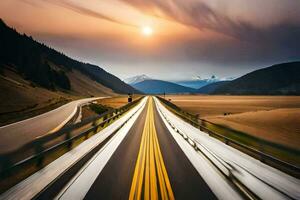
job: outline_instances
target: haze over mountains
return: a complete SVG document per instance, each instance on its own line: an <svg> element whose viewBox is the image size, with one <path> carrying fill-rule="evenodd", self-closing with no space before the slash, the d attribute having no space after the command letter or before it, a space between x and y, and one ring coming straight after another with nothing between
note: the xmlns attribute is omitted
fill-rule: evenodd
<svg viewBox="0 0 300 200"><path fill-rule="evenodd" d="M176 81L175 83L176 83L183 86L188 87L195 88L193 89L198 89L205 86L210 84L213 83L225 80L233 80L233 78L220 79L214 75L213 75L209 78L202 79L201 77L197 77L197 79L191 80Z"/></svg>
<svg viewBox="0 0 300 200"><path fill-rule="evenodd" d="M153 79L146 75L141 75L125 79L124 82L131 85L135 88L144 93L149 94L160 94L164 93L175 94L198 93L197 90L201 87L208 85L212 83L219 82L220 80L213 75L211 78L203 79L190 80L182 81L173 81L175 82Z"/></svg>
<svg viewBox="0 0 300 200"><path fill-rule="evenodd" d="M284 63L275 65L262 69L254 71L234 80L222 80L217 79L213 76L211 79L197 80L173 82L158 80L152 80L148 77L146 75L134 77L131 85L137 89L147 94L161 94L165 93L174 94L196 93L203 94L222 94L245 95L296 95L300 94L300 62L292 62L288 63ZM201 86L196 89L197 85Z"/></svg>
<svg viewBox="0 0 300 200"><path fill-rule="evenodd" d="M171 94L183 94L194 93L198 90L191 88L182 86L171 82L159 80L144 80L144 81L133 84L132 86L138 90L144 92L142 93L151 94L164 94L162 93Z"/></svg>

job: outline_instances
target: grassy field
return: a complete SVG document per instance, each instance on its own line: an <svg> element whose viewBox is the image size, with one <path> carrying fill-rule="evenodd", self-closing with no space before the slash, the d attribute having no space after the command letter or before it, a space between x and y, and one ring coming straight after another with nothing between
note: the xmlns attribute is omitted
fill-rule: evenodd
<svg viewBox="0 0 300 200"><path fill-rule="evenodd" d="M166 99L171 99L171 102L182 108L187 111L194 114L199 114L201 118L211 116L224 115L224 113L230 113L234 114L247 112L251 111L270 110L282 108L300 108L300 96L220 96L198 95L173 95L171 96L166 96Z"/></svg>
<svg viewBox="0 0 300 200"><path fill-rule="evenodd" d="M106 107L108 109L119 108L127 104L128 102L128 96L126 95L122 95L124 96L117 96L109 98L103 99L101 99L97 100L97 104L100 106ZM100 113L96 113L91 107L91 105L87 105L82 108L82 119L98 115ZM134 95L133 98L133 100L135 100L142 96L138 95Z"/></svg>
<svg viewBox="0 0 300 200"><path fill-rule="evenodd" d="M97 100L98 103L102 105L103 105L113 108L118 108L122 106L123 106L128 103L128 96L126 95L122 96L120 96L109 98ZM135 100L139 98L140 97L142 96L138 95L134 95L133 98L133 100Z"/></svg>
<svg viewBox="0 0 300 200"><path fill-rule="evenodd" d="M171 102L175 104L184 110L193 114L197 114L201 118L213 123L239 131L246 133L250 135L276 143L299 149L300 147L300 96L224 96L190 95L171 96L166 96L166 99L171 99Z"/></svg>
<svg viewBox="0 0 300 200"><path fill-rule="evenodd" d="M277 109L266 111L245 112L245 113L230 115L226 116L212 117L208 117L207 120L212 122L218 124L240 131L246 132L263 139L278 143L295 148L300 148L300 108L290 108L288 109Z"/></svg>

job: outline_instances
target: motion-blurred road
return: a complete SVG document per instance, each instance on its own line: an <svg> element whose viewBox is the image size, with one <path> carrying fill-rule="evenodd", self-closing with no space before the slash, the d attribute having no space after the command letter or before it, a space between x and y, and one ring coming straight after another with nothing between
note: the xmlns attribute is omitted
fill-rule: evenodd
<svg viewBox="0 0 300 200"><path fill-rule="evenodd" d="M1 153L9 151L19 147L24 144L32 140L37 137L41 136L50 132L53 132L58 130L64 126L76 113L79 106L83 104L94 100L99 98L85 98L87 99L82 99L70 102L56 109L29 119L24 120L19 122L0 127L0 151ZM106 98L104 97L98 97L101 98Z"/></svg>
<svg viewBox="0 0 300 200"><path fill-rule="evenodd" d="M300 199L300 194L299 190L300 180L267 165L225 144L192 126L176 116L154 97L147 97L118 120L44 168L18 184L0 196L0 199L47 199L51 198L62 199L171 199L273 199ZM99 147L91 157L81 165L77 165L92 148Z"/></svg>
<svg viewBox="0 0 300 200"><path fill-rule="evenodd" d="M84 199L126 199L130 197L129 199L153 199L166 197L168 199L198 199L200 197L204 199L216 199L213 193L192 165L174 140L158 114L151 99L147 106L137 120L95 181L87 193Z"/></svg>

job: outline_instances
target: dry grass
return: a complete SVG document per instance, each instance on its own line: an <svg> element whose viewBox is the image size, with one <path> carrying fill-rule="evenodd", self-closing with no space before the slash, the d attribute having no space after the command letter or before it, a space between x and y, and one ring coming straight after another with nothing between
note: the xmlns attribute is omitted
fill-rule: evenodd
<svg viewBox="0 0 300 200"><path fill-rule="evenodd" d="M110 89L102 85L97 82L92 80L88 77L76 70L72 70L72 72L68 72L67 75L69 78L70 79L72 92L79 94L83 96L111 96L116 94Z"/></svg>
<svg viewBox="0 0 300 200"><path fill-rule="evenodd" d="M76 70L67 73L71 83L71 91L53 91L37 86L21 77L16 71L8 66L4 66L3 70L3 74L0 74L0 126L18 121L38 115L54 109L70 101L84 97L99 96L112 96L116 95L113 91L90 79Z"/></svg>
<svg viewBox="0 0 300 200"><path fill-rule="evenodd" d="M250 133L250 134L261 138L267 140L278 143L295 148L300 148L300 108L294 108L292 109L276 109L268 111L264 111L248 112L226 116L212 117L208 117L207 120L214 123L226 126L233 129L243 132Z"/></svg>
<svg viewBox="0 0 300 200"><path fill-rule="evenodd" d="M226 96L188 95L181 95L175 96L166 96L166 98L171 99L172 102L186 111L195 114L199 114L199 117L214 123L234 129L263 139L295 148L300 148L300 96ZM232 113L229 115L224 116L224 113Z"/></svg>
<svg viewBox="0 0 300 200"><path fill-rule="evenodd" d="M225 113L230 113L234 114L252 111L267 110L282 108L300 108L300 96L219 96L197 95L173 95L171 96L166 96L166 99L171 99L171 102L175 104L185 110L191 113L196 114L200 114L201 119L203 117L221 115Z"/></svg>
<svg viewBox="0 0 300 200"><path fill-rule="evenodd" d="M11 123L17 121L37 115L48 111L60 106L65 103L73 99L75 96L65 94L58 92L50 91L43 88L33 86L28 82L13 72L7 70L5 76L0 75L0 125Z"/></svg>
<svg viewBox="0 0 300 200"><path fill-rule="evenodd" d="M127 104L128 102L128 96L126 95L122 95L124 96L117 96L109 98L103 99L101 99L97 100L97 103L105 106L109 108L119 108ZM94 116L97 116L97 112L96 114L93 110L92 111L88 105L82 108L82 119ZM135 95L133 98L134 101L140 97L139 95Z"/></svg>

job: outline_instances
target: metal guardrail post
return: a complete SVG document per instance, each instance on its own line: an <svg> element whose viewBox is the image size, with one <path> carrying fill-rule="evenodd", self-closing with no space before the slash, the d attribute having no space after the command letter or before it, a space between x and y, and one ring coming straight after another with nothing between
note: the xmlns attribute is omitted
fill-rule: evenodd
<svg viewBox="0 0 300 200"><path fill-rule="evenodd" d="M262 151L262 154L260 156L260 160L261 162L265 162L264 149L263 141L261 139L259 142L259 149L261 153Z"/></svg>
<svg viewBox="0 0 300 200"><path fill-rule="evenodd" d="M95 120L92 124L92 127L95 127L95 130L93 132L94 134L98 132L99 124L97 119L96 122ZM88 135L90 134L86 134L86 138L88 138Z"/></svg>
<svg viewBox="0 0 300 200"><path fill-rule="evenodd" d="M12 165L12 163L9 155L4 155L6 156L2 156L0 157L1 163L1 167L0 165L1 169L1 170L6 169L10 166ZM8 173L10 172L6 173L3 175L7 176L11 173Z"/></svg>
<svg viewBox="0 0 300 200"><path fill-rule="evenodd" d="M44 159L44 155L40 153L43 152L44 148L41 142L39 141L37 141L34 145L35 154L40 156L37 157L37 159L36 166L38 167L42 167Z"/></svg>
<svg viewBox="0 0 300 200"><path fill-rule="evenodd" d="M69 142L67 144L67 148L70 150L72 146L72 142L73 143L71 139L70 141L71 136L71 133L69 132L67 132L65 138L65 140ZM68 141L68 140L69 140L69 141Z"/></svg>
<svg viewBox="0 0 300 200"><path fill-rule="evenodd" d="M229 141L230 142L226 137L225 140L225 144L228 145L229 145Z"/></svg>

